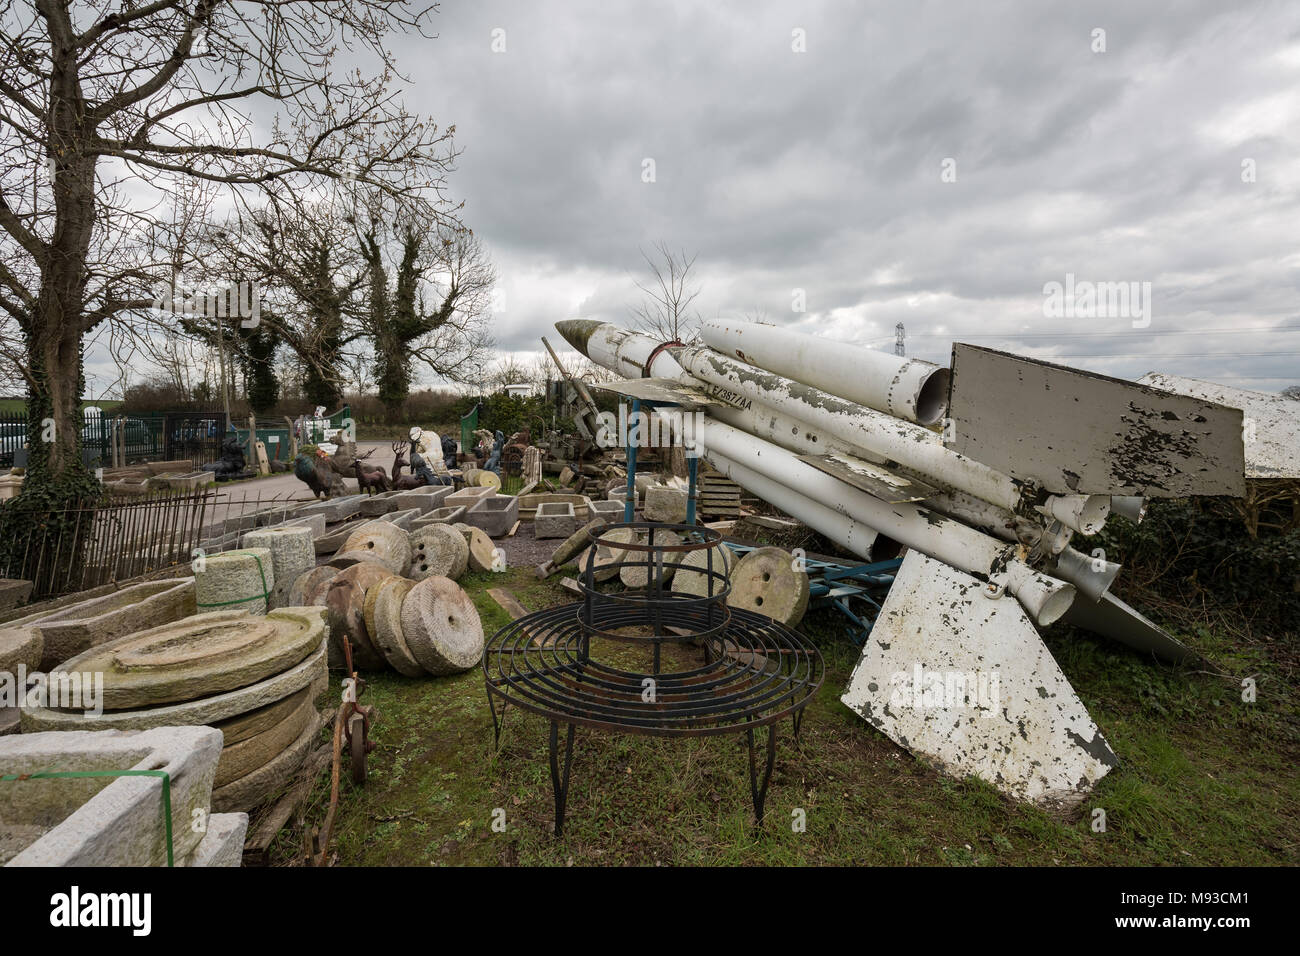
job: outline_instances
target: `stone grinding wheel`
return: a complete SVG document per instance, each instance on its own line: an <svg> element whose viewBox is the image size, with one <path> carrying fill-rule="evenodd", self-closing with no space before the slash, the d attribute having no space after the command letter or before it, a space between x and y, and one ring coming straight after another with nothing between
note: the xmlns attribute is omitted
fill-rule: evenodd
<svg viewBox="0 0 1300 956"><path fill-rule="evenodd" d="M103 673L102 703L105 710L126 710L201 698L246 686L294 667L319 647L326 627L319 613L280 608L261 618L236 609L202 614L110 641L67 661L62 670Z"/></svg>
<svg viewBox="0 0 1300 956"><path fill-rule="evenodd" d="M342 640L345 635L351 644L353 666L359 670L375 670L387 668L384 658L370 642L364 619L364 604L367 590L394 575L378 562L362 562L342 571L332 579L324 597L334 656L341 664L345 663Z"/></svg>
<svg viewBox="0 0 1300 956"><path fill-rule="evenodd" d="M460 525L468 550L468 568L478 572L491 571L495 560L496 548L488 534L480 528L465 525Z"/></svg>
<svg viewBox="0 0 1300 956"><path fill-rule="evenodd" d="M790 553L780 548L764 547L748 553L738 562L731 575L731 590L727 605L763 614L793 628L801 621L809 603L809 586L807 573L793 570L794 558Z"/></svg>
<svg viewBox="0 0 1300 956"><path fill-rule="evenodd" d="M275 582L271 551L266 548L247 548L205 557L195 569L195 590L197 610L202 613L232 609L244 610L258 615L267 613L269 597L274 593Z"/></svg>
<svg viewBox="0 0 1300 956"><path fill-rule="evenodd" d="M268 718L277 712L280 718L259 732L239 740L225 742L217 765L213 786L219 787L238 779L268 763L294 742L308 725L318 717L313 701L305 692L266 708ZM296 706L288 705L296 699Z"/></svg>
<svg viewBox="0 0 1300 956"><path fill-rule="evenodd" d="M733 552L727 546L720 544L712 548L691 552L678 564L671 586L672 591L705 597L711 587L715 596L724 584L716 577L712 578L707 574L709 555L712 551L712 570L716 573L721 573L729 577L737 562Z"/></svg>
<svg viewBox="0 0 1300 956"><path fill-rule="evenodd" d="M593 577L596 582L605 582L611 580L619 575L619 569L615 565L624 558L628 551L606 544L595 546ZM635 539L635 531L630 528L616 528L605 532L603 536L606 540L624 543L632 543ZM585 574L590 548L578 561L579 574Z"/></svg>
<svg viewBox="0 0 1300 956"><path fill-rule="evenodd" d="M412 558L412 551L408 532L387 521L370 521L358 528L344 543L339 554L355 551L371 551L393 574L404 575L409 571Z"/></svg>
<svg viewBox="0 0 1300 956"><path fill-rule="evenodd" d="M410 534L413 551L412 565L409 572L410 578L419 581L431 576L439 576L457 579L465 573L469 558L469 545L463 534L454 527L446 524L428 524L422 526Z"/></svg>
<svg viewBox="0 0 1300 956"><path fill-rule="evenodd" d="M466 592L447 577L434 576L419 582L406 596L402 603L401 620L403 637L412 654L428 673L438 676L462 672L475 666L481 659L484 646L484 632L478 612Z"/></svg>
<svg viewBox="0 0 1300 956"><path fill-rule="evenodd" d="M625 565L619 572L620 579L626 588L633 590L645 589L649 587L649 570L643 565ZM664 552L660 583L665 586L673 576L678 563L684 554L680 552ZM681 544L684 540L683 536L673 533L667 533L656 531L655 544ZM632 561L643 560L648 556L647 552L628 551L622 560ZM649 539L643 534L639 539L643 543Z"/></svg>
<svg viewBox="0 0 1300 956"><path fill-rule="evenodd" d="M245 533L242 544L247 548L266 548L270 552L275 581L272 591L271 608L290 605L289 595L294 583L300 575L314 568L316 564L315 539L310 528L304 526L257 529Z"/></svg>
<svg viewBox="0 0 1300 956"><path fill-rule="evenodd" d="M482 487L491 488L495 492L499 490L501 486L501 477L492 471L483 470L478 473L476 477L476 487Z"/></svg>
<svg viewBox="0 0 1300 956"><path fill-rule="evenodd" d="M291 585L287 598L288 606L309 606L313 604L313 597L319 585L330 580L339 573L339 569L327 566L314 568L298 576Z"/></svg>
<svg viewBox="0 0 1300 956"><path fill-rule="evenodd" d="M372 642L380 651L393 669L408 677L423 677L425 672L406 644L401 622L402 605L406 596L417 582L400 578L391 578L376 586L367 597L367 620Z"/></svg>

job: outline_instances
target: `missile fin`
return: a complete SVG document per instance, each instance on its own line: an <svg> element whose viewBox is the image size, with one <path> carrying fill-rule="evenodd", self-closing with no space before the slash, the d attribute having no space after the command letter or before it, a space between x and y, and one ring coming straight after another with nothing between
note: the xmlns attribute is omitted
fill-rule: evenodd
<svg viewBox="0 0 1300 956"><path fill-rule="evenodd" d="M824 472L888 503L898 503L924 500L937 494L939 490L923 481L901 475L857 457L844 454L818 455L809 454L796 456L802 461Z"/></svg>
<svg viewBox="0 0 1300 956"><path fill-rule="evenodd" d="M1084 630L1115 640L1141 652L1148 653L1168 662L1178 664L1206 663L1200 655L1118 598L1108 593L1098 601L1076 601L1065 614L1064 621Z"/></svg>
<svg viewBox="0 0 1300 956"><path fill-rule="evenodd" d="M1118 761L1019 603L1012 598L988 599L979 580L913 550L906 555L841 700L888 737L956 778L974 774L1015 798L1056 806L1076 804Z"/></svg>
<svg viewBox="0 0 1300 956"><path fill-rule="evenodd" d="M1300 403L1280 395L1230 387L1211 382L1163 373L1152 372L1139 379L1140 383L1190 397L1202 399L1242 410L1247 436L1245 447L1247 477L1263 479L1276 478L1300 478Z"/></svg>
<svg viewBox="0 0 1300 956"><path fill-rule="evenodd" d="M1052 494L1140 495L1153 498L1245 495L1245 463L1241 411L1211 401L959 342L953 347L950 448L1017 479L1035 482Z"/></svg>
<svg viewBox="0 0 1300 956"><path fill-rule="evenodd" d="M589 383L588 388L615 393L653 402L678 405L690 409L724 406L724 403L707 395L701 389L683 384L669 379L651 378L643 379L627 379L604 383Z"/></svg>

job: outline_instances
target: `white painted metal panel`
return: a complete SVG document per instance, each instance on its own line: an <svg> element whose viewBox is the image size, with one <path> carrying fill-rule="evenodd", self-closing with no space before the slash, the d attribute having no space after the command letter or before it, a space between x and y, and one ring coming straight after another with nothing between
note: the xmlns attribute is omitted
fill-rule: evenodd
<svg viewBox="0 0 1300 956"><path fill-rule="evenodd" d="M1252 478L1300 478L1300 402L1278 395L1229 387L1215 383L1152 371L1140 379L1141 383L1183 395L1206 400L1241 410L1244 415L1246 476Z"/></svg>
<svg viewBox="0 0 1300 956"><path fill-rule="evenodd" d="M979 580L914 551L907 554L841 700L887 736L956 777L976 775L1017 799L1057 805L1078 802L1118 761L1018 602L983 598Z"/></svg>
<svg viewBox="0 0 1300 956"><path fill-rule="evenodd" d="M998 351L959 343L953 348L950 447L1001 472L1038 484L1054 494L1142 495L1157 498L1203 495L1243 496L1245 491L1241 411L1221 404Z"/></svg>

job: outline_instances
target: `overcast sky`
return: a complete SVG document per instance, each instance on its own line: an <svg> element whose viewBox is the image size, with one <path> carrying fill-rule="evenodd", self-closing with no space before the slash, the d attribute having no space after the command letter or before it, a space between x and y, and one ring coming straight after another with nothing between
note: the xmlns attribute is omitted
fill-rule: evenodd
<svg viewBox="0 0 1300 956"><path fill-rule="evenodd" d="M1300 379L1300 4L1289 2L916 2L619 2L604 0L445 0L432 22L438 38L394 37L407 105L455 128L461 156L448 191L465 202L462 218L488 245L500 277L495 333L501 348L531 359L557 319L584 315L627 325L646 269L640 252L660 240L694 255L703 317L753 315L842 341L891 349L896 323L905 323L908 353L946 364L953 340L1009 349L1130 379L1156 369L1271 392ZM1044 287L1074 281L1150 283L1152 301L1141 315L1050 316ZM91 394L116 376L90 361Z"/></svg>
<svg viewBox="0 0 1300 956"><path fill-rule="evenodd" d="M531 354L556 319L580 315L628 324L644 247L659 239L695 254L704 317L752 314L837 339L892 348L895 323L905 323L908 353L944 362L954 339L1020 351L1126 377L1157 369L1271 391L1300 380L1300 164L1300 6L1293 2L919 3L645 3L446 0L435 18L438 39L397 41L400 61L411 76L407 102L455 128L462 155L450 189L465 201L464 220L488 243L498 268L504 309L495 319L502 348ZM1075 281L1151 283L1150 325L1140 316L1048 317L1043 286ZM806 290L806 312L792 311L795 289ZM644 160L654 160L655 182L643 182Z"/></svg>

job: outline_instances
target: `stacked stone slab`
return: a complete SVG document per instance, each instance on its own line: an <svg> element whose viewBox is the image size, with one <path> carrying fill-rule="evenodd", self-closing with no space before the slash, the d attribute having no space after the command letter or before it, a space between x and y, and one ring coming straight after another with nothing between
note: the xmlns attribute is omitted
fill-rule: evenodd
<svg viewBox="0 0 1300 956"><path fill-rule="evenodd" d="M62 670L70 674L102 674L102 713L50 706L22 710L23 735L48 731L120 729L137 730L164 727L211 725L227 733L215 771L211 805L218 812L249 810L272 798L292 779L317 741L321 720L313 702L327 684L326 624L321 610L314 608L281 608L260 617L229 610L203 614L110 641L64 663Z"/></svg>
<svg viewBox="0 0 1300 956"><path fill-rule="evenodd" d="M138 584L85 600L35 612L0 625L0 671L13 671L20 661L31 671L39 667L46 670L97 645L134 631L177 620L196 611L195 577L186 577Z"/></svg>
<svg viewBox="0 0 1300 956"><path fill-rule="evenodd" d="M286 527L278 526L246 532L243 539L243 547L251 550L266 549L270 554L274 580L270 602L270 608L286 606L290 589L299 576L315 567L316 557L313 534L310 528L303 526Z"/></svg>
<svg viewBox="0 0 1300 956"><path fill-rule="evenodd" d="M207 726L177 726L138 731L114 730L36 733L0 740L0 774L161 770L168 778L172 861L179 866L239 866L248 822L247 813L212 813L214 786L222 752L222 733ZM8 866L167 866L168 833L163 814L163 779L157 775L49 779L35 776L0 786L0 864Z"/></svg>

